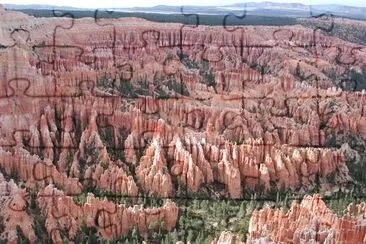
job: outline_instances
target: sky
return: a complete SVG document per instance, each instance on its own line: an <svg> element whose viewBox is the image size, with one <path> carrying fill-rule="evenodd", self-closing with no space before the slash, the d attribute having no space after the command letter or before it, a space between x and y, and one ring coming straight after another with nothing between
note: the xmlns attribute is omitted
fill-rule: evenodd
<svg viewBox="0 0 366 244"><path fill-rule="evenodd" d="M81 0L77 1L73 0L33 0L29 1L25 0L0 0L0 3L23 4L41 4L45 5L66 6L76 7L93 8L102 8L137 7L149 7L159 5L173 5L178 6L189 5L206 6L223 5L227 5L235 3L239 3L244 2L239 0L173 0L135 0L131 1L121 0ZM268 0L274 2L292 2L301 3L309 5L322 4L341 4L345 5L354 6L366 7L366 0L349 0L347 1L341 0L277 0ZM249 0L245 2L261 2L261 0Z"/></svg>

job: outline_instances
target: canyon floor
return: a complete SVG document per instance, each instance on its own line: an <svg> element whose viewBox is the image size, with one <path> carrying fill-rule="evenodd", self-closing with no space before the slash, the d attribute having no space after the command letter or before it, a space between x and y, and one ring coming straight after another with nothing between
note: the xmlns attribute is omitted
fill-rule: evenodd
<svg viewBox="0 0 366 244"><path fill-rule="evenodd" d="M366 93L366 49L364 36L365 22L332 18L302 20L303 24L284 26L212 26L158 23L136 18L102 19L96 11L95 18L74 18L68 13L55 13L55 17L37 18L18 12L0 9L0 240L5 243L311 243L366 243Z"/></svg>

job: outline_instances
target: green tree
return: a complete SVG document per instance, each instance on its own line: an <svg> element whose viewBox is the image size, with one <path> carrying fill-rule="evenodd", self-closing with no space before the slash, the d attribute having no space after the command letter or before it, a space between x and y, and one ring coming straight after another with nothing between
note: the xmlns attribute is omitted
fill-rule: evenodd
<svg viewBox="0 0 366 244"><path fill-rule="evenodd" d="M42 210L36 200L37 198L38 189L38 185L36 184L35 188L30 192L30 202L29 209L27 209L28 212L31 217L33 217L33 222L32 226L34 230L37 241L37 243L50 243L51 241L47 233L48 233L45 227L46 219L44 212Z"/></svg>
<svg viewBox="0 0 366 244"><path fill-rule="evenodd" d="M208 235L204 241L205 244L211 244L213 240L212 236L209 234Z"/></svg>
<svg viewBox="0 0 366 244"><path fill-rule="evenodd" d="M29 240L24 234L20 226L18 224L16 227L17 243L20 244L28 244L30 243Z"/></svg>
<svg viewBox="0 0 366 244"><path fill-rule="evenodd" d="M193 242L194 240L194 234L193 230L188 230L187 241Z"/></svg>
<svg viewBox="0 0 366 244"><path fill-rule="evenodd" d="M238 215L239 218L244 218L242 217L246 216L246 204L243 200L242 203L241 203Z"/></svg>

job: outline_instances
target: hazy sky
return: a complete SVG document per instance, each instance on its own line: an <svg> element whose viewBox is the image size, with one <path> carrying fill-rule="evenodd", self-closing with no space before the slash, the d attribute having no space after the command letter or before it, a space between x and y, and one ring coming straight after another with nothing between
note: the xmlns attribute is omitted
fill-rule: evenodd
<svg viewBox="0 0 366 244"><path fill-rule="evenodd" d="M123 0L81 0L77 1L73 0L33 0L29 1L25 0L0 0L0 3L23 4L43 4L59 6L85 7L90 8L107 8L130 7L140 7L144 6L146 7L158 5L174 5L178 6L187 5L225 5L234 3L246 2L245 1L236 0L171 0L133 0L129 1ZM331 3L347 5L354 6L361 6L366 7L366 0L350 0L346 1L342 0L307 0L303 1L299 0L273 0L270 2L293 2L302 3L310 5L319 4L327 4ZM247 2L262 2L257 0L248 0Z"/></svg>

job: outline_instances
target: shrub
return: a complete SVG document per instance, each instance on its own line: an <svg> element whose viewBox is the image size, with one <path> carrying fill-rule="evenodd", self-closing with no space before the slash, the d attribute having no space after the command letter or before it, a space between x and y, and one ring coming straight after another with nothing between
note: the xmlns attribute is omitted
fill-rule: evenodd
<svg viewBox="0 0 366 244"><path fill-rule="evenodd" d="M354 82L354 90L357 91L362 91L364 88L366 91L366 68L364 68L361 73L357 72L353 70L350 73L350 80Z"/></svg>
<svg viewBox="0 0 366 244"><path fill-rule="evenodd" d="M77 232L76 234L75 243L100 243L99 237L97 234L97 228L95 227L87 227L86 222L87 221L83 220L81 227Z"/></svg>
<svg viewBox="0 0 366 244"><path fill-rule="evenodd" d="M205 79L205 83L209 86L215 87L216 85L215 76L211 70L208 72L206 72L204 77Z"/></svg>
<svg viewBox="0 0 366 244"><path fill-rule="evenodd" d="M166 85L167 85L169 89L175 91L177 93L181 94L185 96L189 96L189 92L186 86L183 82L179 83L175 80L168 80Z"/></svg>
<svg viewBox="0 0 366 244"><path fill-rule="evenodd" d="M193 60L190 60L187 54L183 53L181 57L181 61L183 64L185 66L190 69L198 69L199 67L197 62Z"/></svg>
<svg viewBox="0 0 366 244"><path fill-rule="evenodd" d="M121 82L119 90L120 91L120 95L123 97L125 97L132 98L134 94L133 95L134 91L132 84L128 81L125 81L125 80Z"/></svg>
<svg viewBox="0 0 366 244"><path fill-rule="evenodd" d="M73 197L74 202L78 205L81 206L82 206L86 203L87 197L87 193L84 192L84 193L78 195Z"/></svg>

